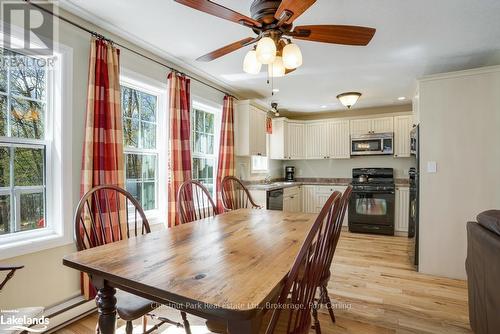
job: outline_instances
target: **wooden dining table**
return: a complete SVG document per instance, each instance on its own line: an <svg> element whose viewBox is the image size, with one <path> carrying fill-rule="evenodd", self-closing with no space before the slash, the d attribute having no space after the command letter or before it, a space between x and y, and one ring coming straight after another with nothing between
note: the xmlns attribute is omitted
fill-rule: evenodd
<svg viewBox="0 0 500 334"><path fill-rule="evenodd" d="M233 334L259 333L264 311L277 297L302 243L317 215L302 213L288 213L280 211L240 209L209 218L94 248L74 253L64 257L62 264L89 274L98 292L97 300L100 332L104 334L115 334L116 320L116 289L120 289L162 304L172 306L202 318L222 321L227 324L228 333Z"/></svg>

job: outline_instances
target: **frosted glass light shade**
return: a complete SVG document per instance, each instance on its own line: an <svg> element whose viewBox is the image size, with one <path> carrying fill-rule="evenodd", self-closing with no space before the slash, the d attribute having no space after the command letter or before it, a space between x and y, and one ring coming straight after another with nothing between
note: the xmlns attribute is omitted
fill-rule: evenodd
<svg viewBox="0 0 500 334"><path fill-rule="evenodd" d="M301 66L303 61L301 51L298 45L292 43L288 43L283 49L283 62L286 69L295 69Z"/></svg>
<svg viewBox="0 0 500 334"><path fill-rule="evenodd" d="M361 93L357 92L346 92L348 93L339 94L337 97L343 105L349 109L356 103L361 95Z"/></svg>
<svg viewBox="0 0 500 334"><path fill-rule="evenodd" d="M262 64L269 64L273 63L276 57L276 55L277 49L274 40L269 37L263 37L257 44L256 52L257 60Z"/></svg>
<svg viewBox="0 0 500 334"><path fill-rule="evenodd" d="M254 50L250 50L246 55L244 59L243 65L243 69L245 73L252 74L258 74L261 70L262 64L257 60L256 51Z"/></svg>
<svg viewBox="0 0 500 334"><path fill-rule="evenodd" d="M274 61L273 63L268 65L268 73L269 77L283 77L285 74L285 70L286 70L283 64L283 60L281 56L276 56Z"/></svg>

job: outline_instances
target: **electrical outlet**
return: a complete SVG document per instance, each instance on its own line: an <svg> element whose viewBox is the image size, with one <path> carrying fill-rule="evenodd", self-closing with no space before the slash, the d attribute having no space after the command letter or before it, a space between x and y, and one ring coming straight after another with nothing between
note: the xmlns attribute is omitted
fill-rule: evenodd
<svg viewBox="0 0 500 334"><path fill-rule="evenodd" d="M437 171L437 162L433 161L428 161L427 164L427 172L430 173L436 173Z"/></svg>

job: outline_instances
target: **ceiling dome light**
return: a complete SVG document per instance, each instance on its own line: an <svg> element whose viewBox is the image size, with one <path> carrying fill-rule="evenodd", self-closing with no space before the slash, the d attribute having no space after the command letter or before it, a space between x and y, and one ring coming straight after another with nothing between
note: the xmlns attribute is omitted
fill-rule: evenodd
<svg viewBox="0 0 500 334"><path fill-rule="evenodd" d="M275 56L275 61L271 64L268 65L268 73L269 77L283 77L285 74L286 70L283 64L283 58L279 56Z"/></svg>
<svg viewBox="0 0 500 334"><path fill-rule="evenodd" d="M343 105L349 109L356 103L362 94L358 92L348 92L340 94L337 97Z"/></svg>
<svg viewBox="0 0 500 334"><path fill-rule="evenodd" d="M243 69L245 73L252 74L258 74L261 70L262 64L257 60L256 51L254 50L250 50L246 55L244 59L243 65Z"/></svg>
<svg viewBox="0 0 500 334"><path fill-rule="evenodd" d="M283 62L286 69L295 69L301 66L303 61L302 58L302 54L300 49L298 45L291 43L289 43L284 47L282 52L283 56Z"/></svg>
<svg viewBox="0 0 500 334"><path fill-rule="evenodd" d="M277 48L275 43L274 40L269 37L264 37L257 43L256 54L257 60L262 64L269 64L273 63L276 57Z"/></svg>

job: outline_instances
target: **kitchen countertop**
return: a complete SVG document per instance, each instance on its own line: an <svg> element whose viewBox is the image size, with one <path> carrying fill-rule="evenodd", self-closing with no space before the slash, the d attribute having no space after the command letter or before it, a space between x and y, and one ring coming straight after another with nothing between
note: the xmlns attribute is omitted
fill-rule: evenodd
<svg viewBox="0 0 500 334"><path fill-rule="evenodd" d="M353 180L349 178L335 178L331 179L325 178L298 178L295 182L277 181L272 182L268 184L264 183L246 183L246 187L250 190L254 190L269 191L293 187L305 185L313 185L336 186L345 186L349 185ZM408 186L408 179L395 179L396 186Z"/></svg>

